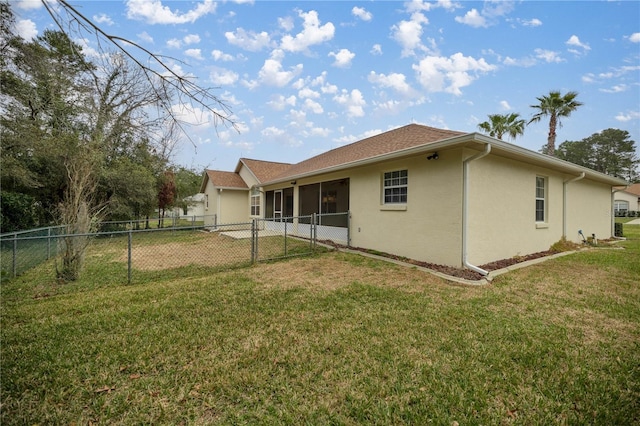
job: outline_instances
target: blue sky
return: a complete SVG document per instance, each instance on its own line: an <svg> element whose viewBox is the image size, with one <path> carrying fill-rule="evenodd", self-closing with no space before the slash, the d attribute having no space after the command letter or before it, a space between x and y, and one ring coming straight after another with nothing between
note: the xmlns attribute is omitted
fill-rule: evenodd
<svg viewBox="0 0 640 426"><path fill-rule="evenodd" d="M448 129L474 133L489 114L519 113L527 122L535 111L529 106L552 90L577 91L583 106L563 122L556 142L582 139L609 127L628 131L638 147L640 143L640 1L410 1L172 1L161 0L69 1L108 32L131 39L153 52L177 59L168 61L175 71L196 77L200 86L216 88L212 92L229 105L241 131L215 126L207 115L175 104L183 119L195 125L187 127L193 144L185 138L176 150L174 161L189 167L233 170L240 157L293 163L360 139L413 122ZM54 26L39 1L11 0L22 36L29 39ZM545 121L527 126L524 135L512 142L536 152L545 143L549 124ZM86 38L87 52L96 47L94 39Z"/></svg>

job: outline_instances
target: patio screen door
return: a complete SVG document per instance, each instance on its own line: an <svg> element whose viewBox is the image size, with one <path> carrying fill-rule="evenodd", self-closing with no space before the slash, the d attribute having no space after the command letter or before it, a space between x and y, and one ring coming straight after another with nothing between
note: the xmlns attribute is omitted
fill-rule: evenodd
<svg viewBox="0 0 640 426"><path fill-rule="evenodd" d="M274 218L279 219L282 217L282 205L283 197L282 190L278 190L274 192Z"/></svg>

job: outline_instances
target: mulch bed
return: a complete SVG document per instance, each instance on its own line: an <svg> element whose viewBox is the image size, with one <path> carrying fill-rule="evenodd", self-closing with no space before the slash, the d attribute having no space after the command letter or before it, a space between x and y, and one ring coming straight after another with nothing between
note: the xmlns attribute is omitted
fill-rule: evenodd
<svg viewBox="0 0 640 426"><path fill-rule="evenodd" d="M376 255L404 262L410 264L429 269L448 275L455 277L473 281L478 281L482 279L483 275L477 272L467 269L453 267L425 262L394 255L357 247L349 247L330 243L331 245L339 249L341 248L353 250ZM558 251L548 250L523 256L519 256L511 258L495 261L478 267L490 272L530 260L536 259L559 253ZM323 243L329 243L328 241Z"/></svg>

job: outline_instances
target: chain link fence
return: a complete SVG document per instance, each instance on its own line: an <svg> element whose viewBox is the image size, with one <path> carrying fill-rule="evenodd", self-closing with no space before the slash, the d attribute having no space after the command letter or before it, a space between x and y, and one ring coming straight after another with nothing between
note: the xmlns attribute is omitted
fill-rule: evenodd
<svg viewBox="0 0 640 426"><path fill-rule="evenodd" d="M0 236L2 281L15 277L41 264L53 274L62 262L62 254L69 245L82 244L84 239L90 241L84 257L83 274L117 282L147 281L173 274L181 277L246 266L259 262L311 254L317 251L319 243L349 245L349 213L258 219L242 223L218 224L215 218L172 221L172 226L147 227L146 220L138 223L132 221L101 224L101 232L90 234L64 234L64 227L48 228L36 232L4 235Z"/></svg>

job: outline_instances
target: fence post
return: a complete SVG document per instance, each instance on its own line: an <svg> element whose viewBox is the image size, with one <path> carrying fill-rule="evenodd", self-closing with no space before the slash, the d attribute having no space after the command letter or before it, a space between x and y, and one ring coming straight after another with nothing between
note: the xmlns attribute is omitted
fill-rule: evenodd
<svg viewBox="0 0 640 426"><path fill-rule="evenodd" d="M349 210L347 213L347 247L351 247L351 213Z"/></svg>
<svg viewBox="0 0 640 426"><path fill-rule="evenodd" d="M287 256L287 223L288 223L285 219L284 226L284 256Z"/></svg>
<svg viewBox="0 0 640 426"><path fill-rule="evenodd" d="M251 242L252 240L251 249L251 262L252 264L256 262L257 258L257 232L256 219L252 219L251 226Z"/></svg>
<svg viewBox="0 0 640 426"><path fill-rule="evenodd" d="M317 225L316 223L318 219L318 215L315 213L312 214L311 229L311 248L314 253L316 248L317 232Z"/></svg>
<svg viewBox="0 0 640 426"><path fill-rule="evenodd" d="M128 235L128 269L127 280L128 284L131 284L132 266L132 230L129 230Z"/></svg>
<svg viewBox="0 0 640 426"><path fill-rule="evenodd" d="M47 259L48 261L51 257L51 227L48 228L47 245Z"/></svg>
<svg viewBox="0 0 640 426"><path fill-rule="evenodd" d="M17 234L14 234L13 246L12 261L12 277L16 279L17 273Z"/></svg>

